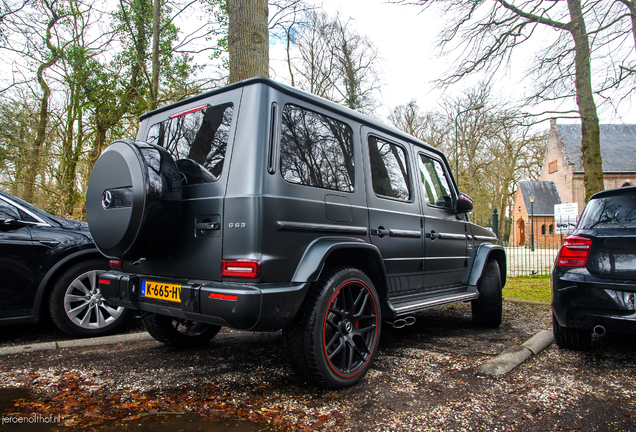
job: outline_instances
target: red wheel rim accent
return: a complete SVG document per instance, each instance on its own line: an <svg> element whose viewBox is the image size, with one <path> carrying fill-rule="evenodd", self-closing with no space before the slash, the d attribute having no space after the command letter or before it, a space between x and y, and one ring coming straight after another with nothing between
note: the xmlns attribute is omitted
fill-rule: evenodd
<svg viewBox="0 0 636 432"><path fill-rule="evenodd" d="M365 368L372 356L376 341L378 324L377 307L374 297L368 287L360 281L348 281L341 285L332 296L323 322L323 347L326 358L332 370L338 375L344 378L352 377Z"/></svg>

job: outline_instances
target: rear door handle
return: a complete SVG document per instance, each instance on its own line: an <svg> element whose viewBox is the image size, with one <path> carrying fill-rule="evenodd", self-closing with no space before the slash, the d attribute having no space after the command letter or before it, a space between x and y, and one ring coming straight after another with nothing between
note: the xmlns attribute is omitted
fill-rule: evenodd
<svg viewBox="0 0 636 432"><path fill-rule="evenodd" d="M220 224L217 222L201 222L199 223L195 223L195 229L200 230L205 230L203 231L210 230L217 230L220 228Z"/></svg>
<svg viewBox="0 0 636 432"><path fill-rule="evenodd" d="M390 230L381 228L377 228L379 229L372 229L371 232L372 235L382 236L386 236L390 235Z"/></svg>
<svg viewBox="0 0 636 432"><path fill-rule="evenodd" d="M441 235L439 233L435 233L434 231L429 232L431 233L426 233L426 238L432 239L432 240L441 238Z"/></svg>

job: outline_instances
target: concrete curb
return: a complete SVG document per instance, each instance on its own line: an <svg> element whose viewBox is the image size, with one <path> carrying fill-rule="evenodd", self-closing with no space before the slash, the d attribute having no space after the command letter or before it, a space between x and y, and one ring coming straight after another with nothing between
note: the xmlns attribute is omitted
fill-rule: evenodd
<svg viewBox="0 0 636 432"><path fill-rule="evenodd" d="M549 346L554 340L553 332L550 330L542 330L527 341L519 346L508 349L492 359L477 367L476 372L480 374L495 376L501 375L509 372L533 355L537 355L541 351Z"/></svg>
<svg viewBox="0 0 636 432"><path fill-rule="evenodd" d="M36 344L15 346L0 348L0 356L46 350L54 350L64 348L84 347L110 345L127 342L140 341L146 341L155 340L146 332L134 333L83 339L79 339L55 342L40 343Z"/></svg>

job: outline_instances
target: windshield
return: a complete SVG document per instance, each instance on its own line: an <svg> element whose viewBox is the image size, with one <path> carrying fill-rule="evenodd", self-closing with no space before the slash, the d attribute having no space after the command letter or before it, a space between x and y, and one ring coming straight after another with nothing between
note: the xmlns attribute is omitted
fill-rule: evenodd
<svg viewBox="0 0 636 432"><path fill-rule="evenodd" d="M596 229L619 228L636 228L636 195L619 195L617 196L604 197L591 200L587 205L581 217L579 224L578 229Z"/></svg>

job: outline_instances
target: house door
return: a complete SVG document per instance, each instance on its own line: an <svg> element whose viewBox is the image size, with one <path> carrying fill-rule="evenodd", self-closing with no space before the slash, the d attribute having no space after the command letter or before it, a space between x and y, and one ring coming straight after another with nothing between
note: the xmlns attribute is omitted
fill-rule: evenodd
<svg viewBox="0 0 636 432"><path fill-rule="evenodd" d="M518 229L518 245L524 245L526 241L525 236L525 225L526 225L523 219L519 219L517 223Z"/></svg>

